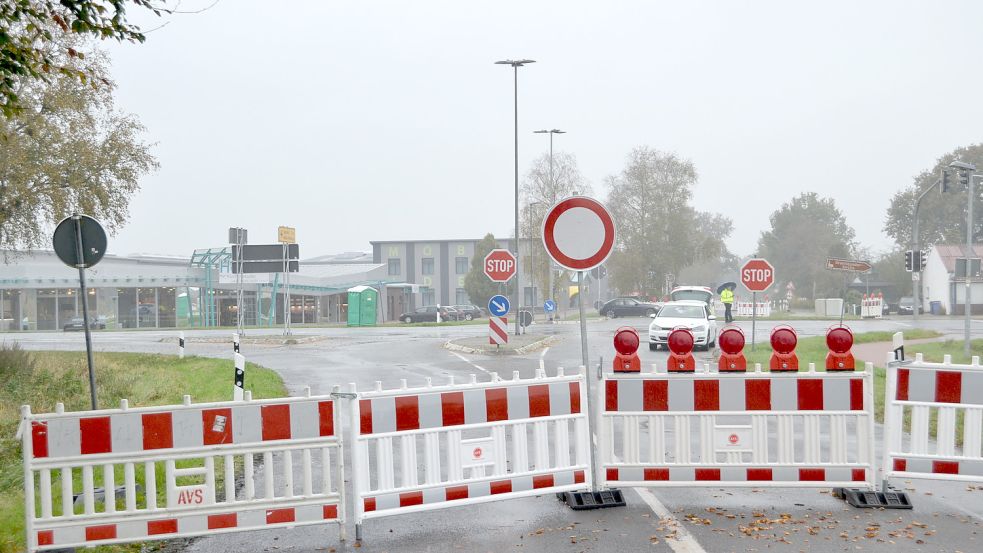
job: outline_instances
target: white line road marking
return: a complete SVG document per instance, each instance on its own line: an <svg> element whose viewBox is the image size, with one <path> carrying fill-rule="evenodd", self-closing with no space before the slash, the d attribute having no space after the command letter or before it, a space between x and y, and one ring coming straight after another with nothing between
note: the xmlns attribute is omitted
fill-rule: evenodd
<svg viewBox="0 0 983 553"><path fill-rule="evenodd" d="M907 327L911 327L912 325L912 324L900 322L898 321L892 321L893 323L894 324Z"/></svg>
<svg viewBox="0 0 983 553"><path fill-rule="evenodd" d="M545 370L545 365L544 358L547 352L549 351L550 347L546 347L540 354L539 365L540 370Z"/></svg>
<svg viewBox="0 0 983 553"><path fill-rule="evenodd" d="M475 368L491 376L492 372L478 365L462 355L456 352L448 352L469 364Z"/></svg>

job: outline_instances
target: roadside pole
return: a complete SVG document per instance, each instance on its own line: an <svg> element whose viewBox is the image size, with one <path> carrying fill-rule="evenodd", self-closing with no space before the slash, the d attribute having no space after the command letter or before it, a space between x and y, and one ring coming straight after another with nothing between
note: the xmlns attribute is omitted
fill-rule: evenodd
<svg viewBox="0 0 983 553"><path fill-rule="evenodd" d="M756 341L756 318L757 314L756 303L757 305L756 296L757 292L752 292L752 342L751 347L752 351L755 351Z"/></svg>
<svg viewBox="0 0 983 553"><path fill-rule="evenodd" d="M97 402L96 385L94 373L94 363L92 351L91 332L90 333L88 306L85 275L85 262L83 252L82 227L81 218L77 213L72 216L74 223L76 242L76 257L79 276L81 300L83 315L83 325L85 337L91 404L92 410L97 410Z"/></svg>
<svg viewBox="0 0 983 553"><path fill-rule="evenodd" d="M965 305L964 332L964 356L969 358L971 354L971 336L972 284L971 271L972 261L974 253L973 246L973 205L975 198L975 189L974 184L976 175L969 171L968 180L968 201L967 228L965 274ZM918 307L917 304L913 309L917 311Z"/></svg>
<svg viewBox="0 0 983 553"><path fill-rule="evenodd" d="M584 290L583 283L585 272L581 270L578 274L578 305L580 321L580 330L582 361L582 370L585 376L588 401L594 397L592 381L595 377L591 372L588 356L587 331L584 303ZM595 448L592 443L589 449L589 459L592 477L591 493L595 493L599 491L598 483L599 479L599 473L596 460ZM588 411L588 436L593 437L595 429L595 408Z"/></svg>

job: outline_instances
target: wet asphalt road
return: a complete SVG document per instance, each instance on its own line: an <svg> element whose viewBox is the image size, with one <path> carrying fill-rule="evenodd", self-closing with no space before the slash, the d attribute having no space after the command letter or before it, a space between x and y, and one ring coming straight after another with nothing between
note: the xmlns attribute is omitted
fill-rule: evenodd
<svg viewBox="0 0 983 553"><path fill-rule="evenodd" d="M425 551L647 551L706 552L747 551L983 551L980 534L983 529L983 487L949 482L901 481L913 496L914 511L856 510L822 490L709 488L627 491L628 508L573 512L550 495L366 521L360 551L420 552ZM578 325L535 325L530 333L556 335L561 340L551 348L520 356L490 356L459 354L441 348L447 340L486 334L486 326L294 329L296 335L324 337L316 341L286 346L243 343L242 351L248 360L278 370L294 395L310 385L313 394L328 393L333 385L353 382L365 390L379 380L389 389L405 378L410 386L421 385L426 376L439 383L452 376L460 382L473 372L483 381L494 371L507 378L515 369L528 378L542 365L551 375L558 366L575 367L581 363ZM339 542L337 528L331 525L222 535L195 540L188 551L355 551L352 528L347 542ZM176 353L176 331L95 332L96 350ZM648 320L639 318L591 322L587 331L592 366L603 356L606 369L614 353L610 340L616 328L627 323L637 327L644 340ZM6 334L2 337L30 349L84 349L83 335L51 332ZM189 354L231 358L231 344L198 341L225 339L229 331L187 331ZM855 332L875 330L903 331L912 327L910 318L848 322ZM918 326L961 337L963 319L925 318ZM797 321L792 323L802 336L821 335L832 323L828 321ZM663 362L666 354L643 348L640 353L644 365ZM759 322L758 341L766 340L768 330L780 321ZM248 337L281 333L278 329L247 331ZM983 336L983 321L974 321L974 335ZM750 323L741 323L750 339ZM710 359L709 354L699 352L698 358Z"/></svg>

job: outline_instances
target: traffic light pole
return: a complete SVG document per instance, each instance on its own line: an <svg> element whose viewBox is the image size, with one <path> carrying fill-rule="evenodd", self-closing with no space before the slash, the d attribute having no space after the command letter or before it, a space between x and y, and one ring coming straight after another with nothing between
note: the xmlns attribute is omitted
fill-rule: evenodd
<svg viewBox="0 0 983 553"><path fill-rule="evenodd" d="M968 204L967 227L967 238L965 270L965 311L964 334L964 356L969 359L971 352L971 345L970 341L971 331L971 320L972 298L971 289L972 281L971 272L972 260L974 252L973 245L973 207L975 196L975 190L974 186L977 175L970 173L968 180Z"/></svg>
<svg viewBox="0 0 983 553"><path fill-rule="evenodd" d="M941 179L939 179L932 185L921 192L915 202L913 221L913 245L912 254L914 257L914 252L920 252L919 235L919 213L920 205L923 199L928 192L936 188L936 186L941 186ZM913 275L917 273L919 275L917 281L913 281L913 320L917 321L919 316L919 311L921 307L921 296L920 292L921 282L921 265L915 271L913 266ZM924 260L920 259L920 265Z"/></svg>

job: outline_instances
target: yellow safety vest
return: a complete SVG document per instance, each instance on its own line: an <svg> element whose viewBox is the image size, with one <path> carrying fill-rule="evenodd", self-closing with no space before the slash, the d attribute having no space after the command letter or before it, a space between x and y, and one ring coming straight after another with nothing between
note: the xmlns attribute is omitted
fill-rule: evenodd
<svg viewBox="0 0 983 553"><path fill-rule="evenodd" d="M726 303L733 303L734 299L734 293L729 289L725 289L720 293L721 302Z"/></svg>

